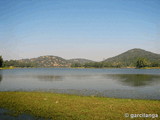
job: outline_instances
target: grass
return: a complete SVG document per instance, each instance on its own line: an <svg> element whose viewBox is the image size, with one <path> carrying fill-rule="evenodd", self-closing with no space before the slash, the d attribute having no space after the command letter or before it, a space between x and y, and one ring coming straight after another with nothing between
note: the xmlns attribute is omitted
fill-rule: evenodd
<svg viewBox="0 0 160 120"><path fill-rule="evenodd" d="M16 67L11 66L9 67L0 67L0 69L14 69Z"/></svg>
<svg viewBox="0 0 160 120"><path fill-rule="evenodd" d="M31 114L37 117L41 117L48 118L55 120L120 120L127 119L124 117L124 113L135 114L147 113L154 114L159 114L160 116L160 101L152 100L139 100L125 99L105 98L99 97L83 96L69 95L52 93L42 92L0 92L0 108L5 108L10 110L15 111L15 115L21 114L24 113Z"/></svg>

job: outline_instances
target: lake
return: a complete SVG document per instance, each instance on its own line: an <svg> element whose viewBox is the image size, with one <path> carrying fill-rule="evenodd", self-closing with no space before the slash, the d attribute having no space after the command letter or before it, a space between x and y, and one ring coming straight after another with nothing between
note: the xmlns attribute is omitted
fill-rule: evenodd
<svg viewBox="0 0 160 120"><path fill-rule="evenodd" d="M62 68L28 68L24 69L16 69L0 70L0 91L42 91L62 93L82 95L97 96L112 97L117 98L121 98L144 99L160 99L160 69L82 69Z"/></svg>

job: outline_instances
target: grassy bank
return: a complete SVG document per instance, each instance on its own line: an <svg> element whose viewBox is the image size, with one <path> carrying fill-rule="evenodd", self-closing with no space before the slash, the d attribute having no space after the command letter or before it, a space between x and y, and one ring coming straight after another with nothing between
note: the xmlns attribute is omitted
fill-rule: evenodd
<svg viewBox="0 0 160 120"><path fill-rule="evenodd" d="M124 114L125 113L133 114L148 113L155 114L155 113L160 115L160 101L148 100L142 100L120 99L108 98L90 97L82 96L68 95L52 93L40 92L0 92L0 108L5 108L11 110L16 111L15 114L17 115L23 113L32 114L32 115L41 117L50 118L56 120L107 120L105 119L114 120L118 120L125 119Z"/></svg>
<svg viewBox="0 0 160 120"><path fill-rule="evenodd" d="M1 67L0 69L15 69L15 67Z"/></svg>

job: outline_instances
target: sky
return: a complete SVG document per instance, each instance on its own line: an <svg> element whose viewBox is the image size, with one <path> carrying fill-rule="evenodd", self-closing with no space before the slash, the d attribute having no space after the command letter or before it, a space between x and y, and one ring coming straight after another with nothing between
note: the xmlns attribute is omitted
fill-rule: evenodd
<svg viewBox="0 0 160 120"><path fill-rule="evenodd" d="M66 59L77 58L84 58L93 60L98 61L111 57L115 56L126 51L130 49L137 48L145 49L145 50L160 54L160 0L0 0L0 55L6 60L15 59L32 58L45 55L50 55L62 57Z"/></svg>

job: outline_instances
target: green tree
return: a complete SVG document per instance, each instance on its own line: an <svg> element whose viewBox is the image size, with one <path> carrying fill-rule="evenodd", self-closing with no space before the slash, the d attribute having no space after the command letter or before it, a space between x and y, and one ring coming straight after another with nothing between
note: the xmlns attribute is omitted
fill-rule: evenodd
<svg viewBox="0 0 160 120"><path fill-rule="evenodd" d="M82 67L82 64L78 63L74 63L70 66L73 67Z"/></svg>
<svg viewBox="0 0 160 120"><path fill-rule="evenodd" d="M1 55L0 57L0 67L2 67L3 63L3 59Z"/></svg>
<svg viewBox="0 0 160 120"><path fill-rule="evenodd" d="M139 68L145 67L149 65L149 62L144 58L139 58L136 63L136 67Z"/></svg>
<svg viewBox="0 0 160 120"><path fill-rule="evenodd" d="M160 63L156 62L152 62L154 63L151 63L151 67L159 67L160 65Z"/></svg>

